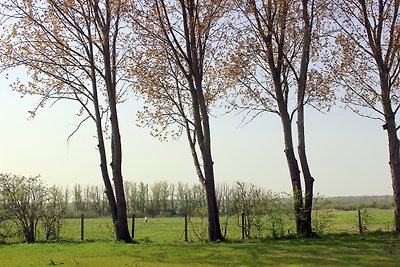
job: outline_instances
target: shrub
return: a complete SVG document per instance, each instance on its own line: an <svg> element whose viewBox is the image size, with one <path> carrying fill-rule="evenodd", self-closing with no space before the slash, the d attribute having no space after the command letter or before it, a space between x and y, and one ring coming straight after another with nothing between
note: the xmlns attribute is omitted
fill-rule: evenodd
<svg viewBox="0 0 400 267"><path fill-rule="evenodd" d="M3 211L6 217L15 223L18 227L17 231L22 233L27 243L35 242L39 223L41 220L44 227L47 239L54 237L58 237L61 226L61 219L65 216L66 210L66 205L61 191L53 187L49 189L45 185L39 176L31 177L18 176L10 174L0 174L0 202L3 207Z"/></svg>
<svg viewBox="0 0 400 267"><path fill-rule="evenodd" d="M334 216L332 212L332 209L326 208L330 206L331 202L331 201L318 194L317 194L313 201L313 210L312 225L313 231L319 235L323 235L324 234L331 229L333 221Z"/></svg>

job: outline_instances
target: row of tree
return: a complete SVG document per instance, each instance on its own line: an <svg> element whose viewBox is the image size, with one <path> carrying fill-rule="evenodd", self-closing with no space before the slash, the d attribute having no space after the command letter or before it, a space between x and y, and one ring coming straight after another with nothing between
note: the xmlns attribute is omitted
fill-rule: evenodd
<svg viewBox="0 0 400 267"><path fill-rule="evenodd" d="M22 233L26 242L35 242L38 232L43 230L46 240L59 238L64 219L69 216L84 213L97 216L110 215L110 211L107 207L107 198L104 193L99 191L98 186L87 186L83 188L79 185L75 185L72 190L64 190L55 186L49 187L41 180L39 176L31 177L18 176L10 174L0 174L0 242L8 237ZM260 221L265 216L273 237L284 236L286 227L290 228L287 218L291 218L293 214L289 197L264 191L252 185L248 185L238 182L236 186L221 186L218 191L218 198L221 209L228 218L237 218L238 225L245 229L245 237L251 237L252 228L260 229L265 224ZM204 217L207 213L207 202L204 188L199 185L190 187L181 183L177 185L159 182L151 186L143 183L126 183L128 212L141 216L168 216L175 215ZM246 219L241 221L240 218Z"/></svg>
<svg viewBox="0 0 400 267"><path fill-rule="evenodd" d="M186 214L190 216L199 215L195 212L206 208L206 201L204 189L201 185L192 185L180 183L175 184L164 181L156 182L152 184L147 184L143 182L126 181L124 185L126 193L127 207L128 214L133 214L137 217L162 216L183 216ZM288 206L292 197L288 194L283 194L273 193L251 184L247 184L243 182L237 182L230 184L217 184L216 191L218 206L221 214L225 216L234 215L238 215L246 209L239 209L243 206L244 199L249 202L254 202L253 206L258 206L257 209L262 210L265 202L258 202L256 195L261 195L272 203L277 199ZM64 192L64 198L68 200L70 213L66 216L80 216L82 212L87 216L102 216L109 215L108 203L104 191L104 187L76 184L72 188L58 189ZM370 208L385 209L391 209L393 206L393 197L387 196L363 196L341 197L323 197L318 194L313 201L318 200L318 209L331 210L354 210ZM236 203L240 203L239 207Z"/></svg>
<svg viewBox="0 0 400 267"><path fill-rule="evenodd" d="M127 210L128 214L133 214L139 217L152 216L183 216L187 215L192 216L197 215L200 210L207 209L207 203L204 188L200 185L190 185L181 183L175 184L166 181L156 182L151 185L142 182L138 183L129 181L124 184L127 206ZM225 184L217 186L216 191L217 200L220 211L223 215L239 215L249 209L244 206L252 204L254 210L256 205L258 210L262 210L262 205L259 201L259 197L274 196L289 204L290 195L278 194L265 191L258 187L244 183L238 182L235 184L229 185ZM59 192L64 192L63 197L69 204L69 211L73 212L72 216L79 215L83 212L90 216L100 216L109 215L107 200L102 187L76 184L71 189L67 188L63 191L60 187Z"/></svg>
<svg viewBox="0 0 400 267"><path fill-rule="evenodd" d="M326 112L338 96L357 114L382 120L388 135L396 224L396 230L400 231L400 157L396 118L399 108L400 40L399 1L393 0L342 0L338 1L316 0L201 0L146 1L122 0L6 0L1 3L1 23L3 27L1 61L3 70L22 66L30 73L30 80L25 83L16 79L12 87L23 94L40 95L41 101L31 114L47 104L63 99L77 102L81 107L82 123L90 119L95 121L103 181L118 240L131 241L127 224L127 204L121 167L122 149L117 104L123 102L128 87L142 97L145 104L138 116L139 123L150 127L153 135L163 138L186 135L191 151L196 172L205 192L208 214L209 240L222 239L214 178L209 117L212 108L223 102L233 111L245 111L248 121L263 112L271 112L279 116L283 130L286 158L292 186L297 233L302 236L312 236L311 219L314 181L307 158L305 136L305 109L307 105ZM105 132L109 133L111 157L107 157ZM292 130L296 121L296 132ZM297 133L297 154L295 147ZM108 163L111 158L111 171Z"/></svg>
<svg viewBox="0 0 400 267"><path fill-rule="evenodd" d="M53 186L49 187L38 176L34 177L17 176L12 174L0 174L0 243L5 242L6 238L23 237L28 242L35 242L39 233L43 233L46 240L58 240L64 237L60 234L66 218L81 216L82 212L87 217L109 216L110 212L106 195L101 187L75 185L72 189ZM293 197L287 194L279 194L264 190L251 184L238 182L234 184L217 186L217 198L221 213L225 216L221 231L226 235L228 226L242 229L242 238L262 238L267 235L275 238L279 238L292 235L295 218L293 207ZM151 184L129 182L125 183L128 213L138 216L187 216L194 234L202 241L205 237L205 231L203 221L207 214L207 206L204 188L199 185L173 184L164 181ZM368 207L376 208L378 204L385 208L390 208L391 203L390 196L380 197L345 197L338 199L328 199L318 196L313 199L314 204L312 225L314 230L317 234L323 234L330 228L333 216L332 208L348 209L351 204L356 209ZM362 210L363 230L368 226L369 212ZM191 217L201 218L199 223L193 223Z"/></svg>

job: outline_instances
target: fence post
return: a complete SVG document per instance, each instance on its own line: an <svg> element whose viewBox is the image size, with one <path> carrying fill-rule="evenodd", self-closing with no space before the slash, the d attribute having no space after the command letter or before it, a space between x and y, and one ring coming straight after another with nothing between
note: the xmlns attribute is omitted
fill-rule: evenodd
<svg viewBox="0 0 400 267"><path fill-rule="evenodd" d="M362 220L361 216L361 212L362 211L358 210L358 219L359 229L359 233L362 234L363 232Z"/></svg>
<svg viewBox="0 0 400 267"><path fill-rule="evenodd" d="M245 238L245 215L243 211L242 214L242 219L241 217L242 221L242 240L246 239Z"/></svg>
<svg viewBox="0 0 400 267"><path fill-rule="evenodd" d="M81 217L81 239L83 242L84 238L84 215L82 212Z"/></svg>
<svg viewBox="0 0 400 267"><path fill-rule="evenodd" d="M185 215L185 242L188 242L188 216L186 212Z"/></svg>
<svg viewBox="0 0 400 267"><path fill-rule="evenodd" d="M135 216L133 213L132 218L132 226L131 233L132 239L134 239L135 233Z"/></svg>

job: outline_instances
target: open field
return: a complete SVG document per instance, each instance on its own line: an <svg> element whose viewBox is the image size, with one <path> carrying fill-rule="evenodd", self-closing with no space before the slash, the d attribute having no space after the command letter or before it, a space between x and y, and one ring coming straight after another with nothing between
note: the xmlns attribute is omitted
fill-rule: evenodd
<svg viewBox="0 0 400 267"><path fill-rule="evenodd" d="M195 242L183 243L183 218L150 218L146 224L140 217L136 221L136 231L135 236L140 244L124 244L113 241L111 230L111 223L109 219L85 219L85 241L80 241L80 226L79 219L68 219L63 232L64 241L58 243L14 244L0 245L0 266L47 266L51 265L74 266L222 266L296 266L300 265L317 266L398 266L400 257L400 236L392 232L375 232L361 235L357 233L357 211L347 212L340 211L333 214L331 234L319 238L307 239L285 239L277 240L269 239L240 242L240 229L232 222L228 227L227 235L228 241L220 243L199 242L194 234L189 232L190 238ZM375 210L370 212L376 218L370 226L372 230L385 230L391 227L392 217L392 211Z"/></svg>
<svg viewBox="0 0 400 267"><path fill-rule="evenodd" d="M137 218L135 222L135 239L140 242L163 243L175 243L184 241L184 218L180 217L170 217L166 218L150 218L146 224L142 218ZM332 233L338 234L342 233L353 234L358 233L358 215L357 211L334 211L330 220L329 227L323 232L327 234ZM113 236L111 218L89 218L85 220L85 225L84 238L90 241L113 241ZM393 230L393 210L368 210L371 217L368 229L372 231L388 231ZM67 219L66 224L61 234L65 238L69 240L80 240L80 219ZM192 218L193 224L189 224L188 239L195 242L199 241L196 235L200 235L202 229L205 236L206 222L205 218L202 226L199 218ZM230 218L227 228L227 238L230 240L241 240L241 228L238 227L236 218ZM226 217L221 217L221 226L225 225ZM291 234L295 232L293 222L290 230ZM269 237L269 232L265 230L265 237ZM192 230L194 225L196 233Z"/></svg>

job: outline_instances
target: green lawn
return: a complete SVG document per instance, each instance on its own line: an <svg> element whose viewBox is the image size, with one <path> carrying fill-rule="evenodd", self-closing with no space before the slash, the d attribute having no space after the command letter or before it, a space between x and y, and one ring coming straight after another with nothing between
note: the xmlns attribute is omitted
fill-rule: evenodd
<svg viewBox="0 0 400 267"><path fill-rule="evenodd" d="M17 243L0 245L0 266L47 266L51 265L72 266L297 266L301 265L312 266L399 266L400 252L400 246L399 235L385 230L392 229L393 211L371 210L374 219L368 227L372 230L384 230L380 232L362 234L357 234L357 223L358 219L356 211L341 211L335 212L332 221L331 233L320 238L306 239L287 239L277 240L269 239L240 242L240 229L232 219L227 231L227 241L219 243L200 242L192 230L189 230L189 238L192 242L184 243L184 218L150 218L146 224L141 217L136 220L135 238L140 244L126 244L115 242L112 233L111 220L107 218L93 219L85 219L85 241L80 241L80 219L68 219L62 232L64 242L52 243L41 242L34 244ZM200 234L200 218L193 219L197 228L196 233Z"/></svg>
<svg viewBox="0 0 400 267"><path fill-rule="evenodd" d="M13 244L0 246L0 252L1 266L47 266L51 265L74 266L220 266L296 266L301 265L314 266L397 266L400 255L400 243L398 237L388 233L361 235L335 235L317 239L304 240L300 239L280 240L269 240L253 242L193 243L125 244L109 241L62 243Z"/></svg>

